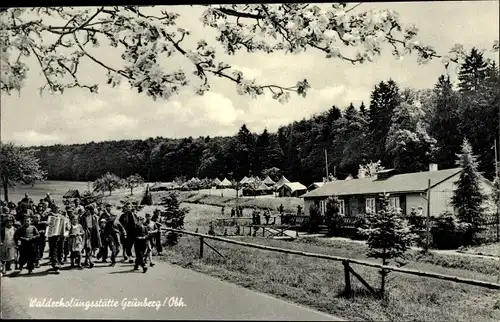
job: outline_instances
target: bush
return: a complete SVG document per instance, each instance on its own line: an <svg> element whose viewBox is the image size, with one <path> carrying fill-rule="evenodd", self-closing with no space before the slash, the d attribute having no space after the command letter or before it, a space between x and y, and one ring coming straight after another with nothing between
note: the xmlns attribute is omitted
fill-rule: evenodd
<svg viewBox="0 0 500 322"><path fill-rule="evenodd" d="M461 223L456 216L449 212L443 212L434 220L431 229L431 233L434 247L441 249L456 249L464 244L470 231L470 224L465 223Z"/></svg>
<svg viewBox="0 0 500 322"><path fill-rule="evenodd" d="M173 192L171 192L164 196L159 204L164 206L165 210L161 212L161 216L163 217L163 221L167 227L175 229L182 230L184 226L184 218L188 212L188 208L181 208L180 205L177 194ZM178 237L180 237L179 233L169 231L166 236L167 242L165 243L169 246L175 246L178 242Z"/></svg>
<svg viewBox="0 0 500 322"><path fill-rule="evenodd" d="M311 232L317 232L319 227L320 214L320 210L318 206L314 204L310 206L309 211L310 217L307 225L308 227L308 231Z"/></svg>
<svg viewBox="0 0 500 322"><path fill-rule="evenodd" d="M343 217L340 213L340 203L337 197L335 196L333 197L329 197L326 202L326 211L325 216L326 224L328 228L329 235L338 234L340 229L343 227Z"/></svg>

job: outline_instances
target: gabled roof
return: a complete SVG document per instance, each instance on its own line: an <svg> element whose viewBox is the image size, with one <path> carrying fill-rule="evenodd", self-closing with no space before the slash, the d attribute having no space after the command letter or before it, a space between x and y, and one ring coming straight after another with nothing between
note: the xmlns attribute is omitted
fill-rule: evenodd
<svg viewBox="0 0 500 322"><path fill-rule="evenodd" d="M222 182L217 178L215 178L213 182L214 184L218 185Z"/></svg>
<svg viewBox="0 0 500 322"><path fill-rule="evenodd" d="M288 187L291 191L292 192L298 191L301 190L307 190L307 187L298 182L286 182L288 183L284 183L280 188L284 187Z"/></svg>
<svg viewBox="0 0 500 322"><path fill-rule="evenodd" d="M321 187L326 183L322 182L316 182L312 183L311 185L309 185L308 189L310 189L312 187L317 187L317 188Z"/></svg>
<svg viewBox="0 0 500 322"><path fill-rule="evenodd" d="M263 183L265 184L272 185L276 183L268 176L264 179Z"/></svg>
<svg viewBox="0 0 500 322"><path fill-rule="evenodd" d="M224 180L219 184L222 186L230 186L232 185L230 181L226 178L224 178Z"/></svg>
<svg viewBox="0 0 500 322"><path fill-rule="evenodd" d="M248 178L245 176L240 182L240 184L244 184L248 183Z"/></svg>
<svg viewBox="0 0 500 322"><path fill-rule="evenodd" d="M78 190L76 189L69 189L63 196L63 198L80 198L80 194Z"/></svg>
<svg viewBox="0 0 500 322"><path fill-rule="evenodd" d="M278 188L285 183L289 183L290 181L283 176L282 176L278 182L276 183L276 187L278 187Z"/></svg>
<svg viewBox="0 0 500 322"><path fill-rule="evenodd" d="M256 178L252 176L252 177L247 178L246 182L245 183L249 184L247 183L252 183L256 181Z"/></svg>
<svg viewBox="0 0 500 322"><path fill-rule="evenodd" d="M394 175L385 179L369 178L335 181L326 183L321 187L305 194L303 198L326 197L334 195L340 196L345 195L379 194L384 192L389 193L421 192L426 191L428 187L428 180L431 179L431 188L436 185L456 175L461 172L461 168L454 168L445 170L400 174Z"/></svg>
<svg viewBox="0 0 500 322"><path fill-rule="evenodd" d="M269 188L266 184L262 182L255 190L261 191L265 191L269 190Z"/></svg>

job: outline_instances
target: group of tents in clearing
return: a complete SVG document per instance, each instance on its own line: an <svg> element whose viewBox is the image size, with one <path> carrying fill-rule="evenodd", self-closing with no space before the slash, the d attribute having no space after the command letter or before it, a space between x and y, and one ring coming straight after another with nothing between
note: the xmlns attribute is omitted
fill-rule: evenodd
<svg viewBox="0 0 500 322"><path fill-rule="evenodd" d="M273 194L275 191L281 197L297 197L306 192L308 188L297 182L291 182L283 176L276 182L274 181L268 176L263 180L257 177L245 177L239 182L239 190L241 190L243 196L252 196ZM221 181L218 177L213 180L205 179L201 180L193 177L189 180L181 184L173 182L159 183L154 184L150 189L151 191L172 190L194 190L215 188L216 189L226 189L235 188L235 184L225 178Z"/></svg>

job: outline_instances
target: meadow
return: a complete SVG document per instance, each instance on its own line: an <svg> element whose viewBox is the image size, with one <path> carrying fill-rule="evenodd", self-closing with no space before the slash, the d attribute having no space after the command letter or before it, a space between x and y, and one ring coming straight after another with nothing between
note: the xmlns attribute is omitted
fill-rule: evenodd
<svg viewBox="0 0 500 322"><path fill-rule="evenodd" d="M276 253L208 240L209 244L223 254L224 259L207 247L203 258L199 258L199 239L189 236L182 236L178 245L167 249L162 260L226 280L236 284L352 320L367 320L390 321L398 320L425 321L500 321L500 292L483 288L397 273L390 273L387 289L388 295L385 300L374 299L356 280L352 279L354 296L350 298L343 297L344 279L342 263L325 260L317 260L294 255ZM498 283L500 272L500 260L467 256L454 256L435 253L424 255L411 250L404 259L405 267ZM365 244L324 238L300 238L292 242L261 237L232 237L242 241L271 246L324 254L367 260ZM221 217L221 205L229 205L234 199L227 195L223 197L198 193L181 193L181 199L191 202L180 204L190 210L185 219L185 229L191 231L198 229L200 233L207 233L209 222ZM58 201L69 188L85 187L85 183L47 182L30 187L19 187L11 196L23 197L25 192L34 198L42 198L48 191ZM376 269L358 266L353 267L373 288L380 286L380 275ZM115 191L108 201L117 200L126 196L128 191ZM264 198L246 198L253 202L270 202ZM158 202L163 192L153 194L153 202ZM141 194L138 188L133 198L140 198ZM202 201L209 201L218 205L206 205ZM280 202L282 198L267 197ZM229 210L224 215L229 218ZM238 198L240 203L245 198ZM193 199L199 203L191 203Z"/></svg>

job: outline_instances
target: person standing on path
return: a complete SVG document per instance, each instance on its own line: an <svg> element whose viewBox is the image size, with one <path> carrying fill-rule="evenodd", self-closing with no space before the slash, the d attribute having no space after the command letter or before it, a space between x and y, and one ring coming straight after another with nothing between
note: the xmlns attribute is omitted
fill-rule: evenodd
<svg viewBox="0 0 500 322"><path fill-rule="evenodd" d="M155 222L151 220L151 215L150 213L146 213L146 218L144 224L148 230L148 235L146 241L146 247L145 262L147 265L148 261L151 268L155 265L152 260L152 251L157 231L156 223Z"/></svg>
<svg viewBox="0 0 500 322"><path fill-rule="evenodd" d="M163 251L161 240L161 224L159 221L159 211L155 213L154 213L152 217L152 221L155 223L157 231L154 237L154 245L156 248L157 254L158 256L162 255Z"/></svg>
<svg viewBox="0 0 500 322"><path fill-rule="evenodd" d="M106 240L106 244L110 247L111 251L111 263L109 266L114 267L116 262L116 258L119 252L120 248L120 241L127 238L125 229L122 225L117 219L117 216L112 212L109 219L106 223L104 230L104 235Z"/></svg>
<svg viewBox="0 0 500 322"><path fill-rule="evenodd" d="M108 245L105 233L105 228L106 224L110 217L106 217L108 218L106 219L101 216L99 222L100 229L101 243L101 247L98 252L96 257L98 260L101 259L103 263L107 263L108 253L108 249L109 245Z"/></svg>
<svg viewBox="0 0 500 322"><path fill-rule="evenodd" d="M23 227L17 230L14 238L19 246L20 251L19 264L19 271L23 270L25 264L27 264L28 274L31 274L35 266L36 261L38 256L37 257L38 248L36 247L39 236L38 230L32 224L31 218L26 217L24 221Z"/></svg>
<svg viewBox="0 0 500 322"><path fill-rule="evenodd" d="M124 261L129 261L129 263L133 263L134 261L132 257L132 248L134 244L135 240L135 235L134 237L135 230L137 223L137 219L136 215L132 211L130 203L126 203L123 208L123 212L119 219L121 224L125 228L126 232L126 238L124 238L122 243L123 245L123 251Z"/></svg>
<svg viewBox="0 0 500 322"><path fill-rule="evenodd" d="M80 219L80 223L82 226L85 233L84 242L85 260L84 264L90 268L91 268L95 265L92 262L92 251L97 248L101 248L101 243L99 225L99 221L94 209L95 209L92 205L88 205L84 214Z"/></svg>
<svg viewBox="0 0 500 322"><path fill-rule="evenodd" d="M144 273L146 273L148 268L145 264L144 259L146 249L147 245L146 246L146 241L148 237L148 230L144 223L144 218L139 217L134 233L135 241L134 247L136 255L134 270L138 270L140 265L142 268Z"/></svg>
<svg viewBox="0 0 500 322"><path fill-rule="evenodd" d="M13 224L14 224L14 218L10 216L5 219L5 226L2 224L0 235L0 258L2 265L2 273L4 273L11 270L11 264L16 261L17 253L17 246L14 237L16 234L16 229Z"/></svg>
<svg viewBox="0 0 500 322"><path fill-rule="evenodd" d="M68 242L69 248L71 255L70 257L71 261L71 268L77 267L82 269L81 262L81 253L83 248L84 242L84 237L85 233L83 228L79 221L78 217L75 214L71 219L71 228L69 233Z"/></svg>
<svg viewBox="0 0 500 322"><path fill-rule="evenodd" d="M36 253L37 257L35 265L36 269L40 267L40 262L43 258L43 254L45 246L46 240L45 242L46 237L45 232L47 224L46 222L41 221L40 214L38 214L38 213L34 215L33 224L37 229L39 233L39 238L35 241Z"/></svg>

